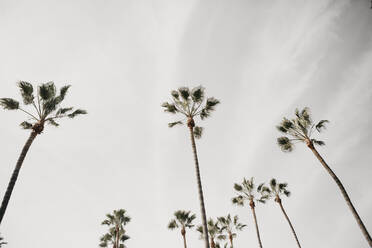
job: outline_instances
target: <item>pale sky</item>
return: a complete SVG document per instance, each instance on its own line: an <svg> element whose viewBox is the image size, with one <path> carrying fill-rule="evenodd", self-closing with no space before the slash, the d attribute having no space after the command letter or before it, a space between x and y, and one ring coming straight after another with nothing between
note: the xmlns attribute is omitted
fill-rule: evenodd
<svg viewBox="0 0 372 248"><path fill-rule="evenodd" d="M368 246L336 185L305 145L299 143L293 153L285 154L276 146L276 138L280 135L275 128L283 116L292 116L295 108L310 107L315 120L328 119L330 123L327 130L318 137L327 143L319 151L341 179L367 228L372 233L371 163L372 131L372 13L369 0L276 0L202 0L116 0L13 1L0 0L0 97L20 97L15 82L23 80L38 84L52 80L59 86L72 85L64 106L76 106L88 110L88 115L62 122L59 128L48 126L32 145L22 168L0 231L8 243L7 248L33 248L98 247L100 236L106 232L100 224L106 214L117 208L125 208L133 220L127 225L127 232L131 239L126 243L129 248L156 247L174 248L183 246L180 231L170 231L165 227L177 209L192 210L201 222L192 152L188 132L185 126L169 129L166 124L175 118L164 113L159 104L169 99L171 90L183 86L205 86L207 95L222 100L211 117L199 124L205 128L204 137L197 142L207 214L209 218L236 213L248 227L235 240L236 247L258 247L251 210L231 205L234 183L253 176L258 183L274 178L288 183L292 196L282 201L293 223L303 247L331 248L360 248ZM25 117L22 113L0 110L0 194L2 198L19 154L29 134L17 126ZM292 234L277 204L270 202L265 205L258 205L256 210L264 247L297 247ZM188 247L202 247L203 243L195 231L188 231Z"/></svg>

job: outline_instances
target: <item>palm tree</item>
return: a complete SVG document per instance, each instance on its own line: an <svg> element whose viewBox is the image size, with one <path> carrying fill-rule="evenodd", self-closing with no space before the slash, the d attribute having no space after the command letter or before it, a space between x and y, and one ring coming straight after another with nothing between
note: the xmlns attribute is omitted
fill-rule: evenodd
<svg viewBox="0 0 372 248"><path fill-rule="evenodd" d="M296 233L292 224L282 204L281 196L284 195L287 197L289 197L291 193L287 188L288 184L286 183L277 183L276 178L275 180L274 178L270 180L270 189L266 187L265 188L263 192L264 194L268 194L270 198L273 197L276 203L277 202L278 203L285 217L289 224L296 241L299 248L301 248L301 246Z"/></svg>
<svg viewBox="0 0 372 248"><path fill-rule="evenodd" d="M108 233L107 233L100 238L100 242L99 246L102 247L107 247L112 244L112 248L125 248L124 242L130 238L127 234L126 236L126 231L124 227L131 219L130 217L126 215L126 210L122 209L118 209L120 210L115 210L114 209L113 214L107 214L106 216L107 218L100 224L105 225L109 227Z"/></svg>
<svg viewBox="0 0 372 248"><path fill-rule="evenodd" d="M221 227L218 222L219 221L215 221L211 218L210 218L207 223L208 227L208 232L210 240L210 244L211 248L216 248L220 247L219 243L215 241L217 240L215 239L221 240L225 240L226 238L226 236L221 232L223 231ZM205 236L204 229L202 225L200 225L197 227L197 231L200 233L201 237L201 238L205 238L206 234Z"/></svg>
<svg viewBox="0 0 372 248"><path fill-rule="evenodd" d="M21 167L27 153L32 143L37 135L41 134L44 129L44 124L47 123L56 126L60 125L55 121L65 117L73 118L78 115L87 113L85 110L77 109L73 111L73 107L63 108L58 108L64 99L70 86L71 85L64 86L61 88L58 95L56 88L53 82L49 82L38 86L38 90L35 96L32 84L21 80L18 85L25 105L30 105L35 109L36 113L31 113L20 106L19 102L11 98L0 98L0 106L8 110L18 110L24 112L29 118L28 120L21 123L20 125L22 128L31 130L30 136L25 144L19 157L9 183L0 208L0 225L3 218Z"/></svg>
<svg viewBox="0 0 372 248"><path fill-rule="evenodd" d="M190 215L190 211L185 211L179 210L174 213L175 219L173 219L169 222L168 227L168 228L172 230L176 228L181 228L181 234L183 238L184 244L184 248L187 248L186 239L186 228L191 228L195 226L192 223L195 218L196 218L195 214Z"/></svg>
<svg viewBox="0 0 372 248"><path fill-rule="evenodd" d="M205 248L209 248L208 237L208 233L204 200L198 160L195 138L200 138L202 134L203 128L195 125L195 118L200 117L202 120L210 116L211 112L214 111L216 105L221 102L213 97L211 97L206 99L204 104L205 99L204 88L200 86L194 88L191 90L186 87L182 87L177 90L173 90L171 93L172 98L171 103L167 102L163 103L162 106L165 112L183 115L187 122L188 129L189 129L192 147L195 165L196 174L198 190L201 211L202 223L205 232L204 238ZM169 127L183 124L183 120L179 120L168 124Z"/></svg>
<svg viewBox="0 0 372 248"><path fill-rule="evenodd" d="M0 236L0 248L4 245L8 243L3 241L4 240L3 237Z"/></svg>
<svg viewBox="0 0 372 248"><path fill-rule="evenodd" d="M244 206L244 201L248 201L251 208L255 224L257 237L258 238L259 246L262 248L262 244L259 230L258 225L255 209L255 201L262 203L264 203L268 199L268 195L264 194L262 194L259 198L255 194L255 186L253 176L249 181L245 178L244 178L242 183L240 184L235 183L234 188L237 194L237 196L232 199L232 203L237 205L240 206ZM264 184L260 184L257 188L257 193L262 193L263 190L265 190Z"/></svg>
<svg viewBox="0 0 372 248"><path fill-rule="evenodd" d="M232 248L233 248L233 239L237 236L236 231L242 231L243 228L247 226L246 225L239 222L238 220L238 216L236 214L232 219L230 214L229 213L226 217L222 216L223 217L218 217L218 222L220 223L222 230L226 231L227 232L231 247Z"/></svg>
<svg viewBox="0 0 372 248"><path fill-rule="evenodd" d="M352 203L343 185L340 180L318 152L314 145L318 145L321 146L326 144L323 141L312 138L312 135L315 129L320 133L325 127L325 124L329 122L328 120L320 120L317 124L313 123L311 118L309 109L305 107L302 111L295 109L295 118L291 120L283 117L283 120L277 128L278 130L286 135L277 139L278 144L284 152L291 152L294 146L294 142L304 142L307 146L313 153L335 182L339 188L345 200L358 224L362 232L370 247L372 247L372 239Z"/></svg>

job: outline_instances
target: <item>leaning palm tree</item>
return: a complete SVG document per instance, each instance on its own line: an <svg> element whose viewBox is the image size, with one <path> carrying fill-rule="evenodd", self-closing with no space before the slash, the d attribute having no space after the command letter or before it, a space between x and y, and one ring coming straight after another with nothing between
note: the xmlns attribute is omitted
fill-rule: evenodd
<svg viewBox="0 0 372 248"><path fill-rule="evenodd" d="M186 228L192 229L191 228L195 226L192 223L195 218L196 218L195 214L191 214L191 213L192 212L188 211L179 210L174 213L175 219L173 219L169 222L168 227L168 228L172 230L176 228L181 228L181 234L183 238L184 244L184 248L187 248L186 239Z"/></svg>
<svg viewBox="0 0 372 248"><path fill-rule="evenodd" d="M26 155L35 137L43 132L45 123L46 123L56 126L60 125L55 121L65 117L73 118L78 115L88 113L84 110L78 109L75 110L71 107L63 108L59 108L66 95L70 85L64 86L60 89L59 94L57 94L57 89L53 82L46 83L39 86L35 95L33 85L27 82L21 81L18 84L23 100L24 105L28 106L29 105L35 110L35 114L28 111L21 107L19 102L11 98L0 98L0 106L8 110L18 110L26 114L30 118L19 125L23 128L31 130L30 136L25 144L19 157L9 183L0 208L0 225L3 218L15 184L20 170Z"/></svg>
<svg viewBox="0 0 372 248"><path fill-rule="evenodd" d="M359 215L353 205L343 185L340 180L318 152L314 145L318 145L321 146L326 144L323 141L312 138L314 130L316 130L320 133L325 127L325 125L329 120L322 120L315 124L311 118L309 108L305 108L301 111L295 109L295 118L290 120L284 117L283 120L277 128L278 130L286 135L277 139L278 144L284 152L292 152L295 142L304 142L307 146L313 153L335 182L339 188L344 198L359 226L362 232L370 247L372 247L372 241L371 237L368 232Z"/></svg>
<svg viewBox="0 0 372 248"><path fill-rule="evenodd" d="M220 247L220 244L216 241L219 240L224 240L227 238L226 237L222 232L223 230L219 224L219 222L214 220L210 218L207 223L208 227L208 232L210 240L210 244L211 248L216 248ZM200 233L201 237L201 238L205 238L203 226L201 225L200 224L197 228L197 231Z"/></svg>
<svg viewBox="0 0 372 248"><path fill-rule="evenodd" d="M263 191L263 193L269 195L270 198L274 198L275 202L277 202L279 205L285 217L289 224L296 241L299 248L301 248L301 246L296 233L292 224L282 204L282 201L281 196L284 195L287 197L289 197L291 193L287 188L288 184L286 183L277 183L276 178L275 180L274 178L270 180L270 189L266 187Z"/></svg>
<svg viewBox="0 0 372 248"><path fill-rule="evenodd" d="M211 112L214 111L216 105L220 103L220 101L212 97L205 99L204 88L200 86L194 88L191 90L186 87L182 87L177 90L173 90L171 93L172 99L170 103L166 102L162 104L165 112L176 114L180 114L184 116L184 120L179 120L168 124L169 127L182 124L185 119L190 133L190 135L195 165L198 190L201 211L202 223L205 232L204 238L205 248L209 248L208 237L208 233L204 200L198 160L195 138L200 138L202 134L203 128L195 125L195 119L199 116L202 120L210 116Z"/></svg>
<svg viewBox="0 0 372 248"><path fill-rule="evenodd" d="M120 210L115 210L114 209L113 214L107 214L106 217L107 217L102 223L102 225L107 225L109 228L108 233L107 233L100 238L100 242L99 246L102 247L109 247L109 245L112 245L112 248L125 248L124 242L130 238L127 234L126 236L126 231L124 227L131 219L130 217L126 215L126 210L122 209L118 209Z"/></svg>
<svg viewBox="0 0 372 248"><path fill-rule="evenodd" d="M230 242L231 248L233 248L233 239L237 236L236 231L242 231L243 228L247 226L246 225L239 222L238 216L236 214L232 219L230 214L229 213L226 217L222 216L217 218L219 223L220 223L222 230L226 231Z"/></svg>
<svg viewBox="0 0 372 248"><path fill-rule="evenodd" d="M259 230L258 225L255 209L255 201L262 203L266 203L264 202L270 197L266 194L262 194L265 189L264 184L260 184L257 188L257 190L255 186L253 176L249 181L245 178L244 178L242 183L240 184L235 183L234 186L237 196L232 199L232 203L237 205L240 206L244 206L245 201L248 201L251 208L255 224L257 237L258 238L259 246L262 248L262 244ZM258 193L261 193L261 196L257 196L255 193L256 189Z"/></svg>

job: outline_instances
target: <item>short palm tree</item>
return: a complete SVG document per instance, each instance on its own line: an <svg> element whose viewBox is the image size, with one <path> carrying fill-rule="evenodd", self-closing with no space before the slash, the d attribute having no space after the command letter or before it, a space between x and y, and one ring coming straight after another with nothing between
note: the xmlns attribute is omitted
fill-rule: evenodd
<svg viewBox="0 0 372 248"><path fill-rule="evenodd" d="M45 123L46 123L56 126L60 125L55 121L65 117L73 118L78 115L84 114L88 113L84 110L79 109L73 110L73 107L63 108L59 108L66 95L71 85L63 86L60 90L58 95L57 92L56 87L53 82L46 83L39 86L35 95L33 85L27 82L21 81L18 84L23 100L24 105L29 105L33 107L36 113L32 113L21 107L19 102L11 98L0 98L0 106L8 110L18 110L24 112L29 118L28 120L21 123L20 125L22 128L31 130L30 136L25 144L19 157L9 183L0 208L0 225L3 218L15 184L20 170L26 155L35 137L43 132Z"/></svg>
<svg viewBox="0 0 372 248"><path fill-rule="evenodd" d="M232 203L242 207L247 200L251 208L255 224L257 237L258 238L259 246L262 248L262 244L259 230L258 225L258 223L255 210L255 201L262 203L266 203L264 202L270 197L266 194L263 194L263 190L265 190L264 184L260 184L257 188L257 190L255 186L253 177L249 180L245 178L244 178L242 183L240 184L235 183L234 186L237 196L232 199ZM259 196L255 195L255 191L262 194Z"/></svg>
<svg viewBox="0 0 372 248"><path fill-rule="evenodd" d="M277 128L277 129L286 135L277 139L278 144L284 152L291 152L294 146L294 142L304 142L307 146L313 153L335 182L339 188L347 204L358 224L362 232L370 247L372 247L372 240L365 226L356 210L353 205L343 185L340 180L318 152L315 146L317 145L321 146L326 144L323 141L312 138L314 130L316 130L320 133L325 127L325 125L329 120L322 120L315 124L311 118L309 108L305 108L301 111L295 109L295 118L290 120L284 117L283 120Z"/></svg>
<svg viewBox="0 0 372 248"><path fill-rule="evenodd" d="M187 248L186 239L186 228L190 228L194 227L193 223L192 223L195 218L196 218L195 214L191 214L191 213L192 212L188 211L179 210L174 213L175 218L170 221L168 225L168 228L172 230L176 228L181 228L181 234L183 238L184 244L184 248Z"/></svg>
<svg viewBox="0 0 372 248"><path fill-rule="evenodd" d="M211 248L215 248L220 247L219 242L218 244L217 240L225 240L226 238L226 237L222 232L223 230L219 224L219 222L214 220L210 218L207 223L208 227L208 232L210 240L210 244ZM201 238L205 238L204 231L203 227L200 224L197 228L197 231L200 233L201 237Z"/></svg>
<svg viewBox="0 0 372 248"><path fill-rule="evenodd" d="M107 218L100 224L105 225L109 227L108 233L107 233L100 238L100 242L99 246L102 247L109 247L109 245L112 245L112 248L125 248L124 242L130 238L127 234L126 236L126 231L124 227L131 219L130 217L126 215L126 210L122 209L118 209L120 210L115 210L114 209L113 214L107 214L106 216Z"/></svg>
<svg viewBox="0 0 372 248"><path fill-rule="evenodd" d="M238 231L242 231L243 228L247 226L246 225L239 222L239 219L237 215L236 215L232 218L230 214L229 213L226 217L222 216L223 217L218 217L218 222L220 223L222 230L227 232L227 236L228 236L230 242L231 248L233 248L233 239L237 236L236 232Z"/></svg>
<svg viewBox="0 0 372 248"><path fill-rule="evenodd" d="M299 248L301 248L301 246L296 233L292 224L282 204L282 201L281 196L283 195L287 197L289 197L291 193L290 192L287 188L288 184L286 183L277 183L276 178L275 180L274 178L270 180L270 189L266 187L264 191L263 191L265 195L267 194L272 198L278 203L291 229L296 241Z"/></svg>
<svg viewBox="0 0 372 248"><path fill-rule="evenodd" d="M212 97L205 99L204 88L200 86L194 88L191 90L186 87L182 87L177 90L173 90L171 93L172 99L170 103L166 102L162 104L165 112L176 114L180 114L184 116L184 119L167 124L170 128L176 125L181 125L185 119L189 130L194 158L198 191L200 203L202 224L204 229L204 238L205 248L209 248L208 238L207 221L201 180L195 138L200 138L202 134L203 128L195 125L195 119L199 116L202 120L210 116L211 112L214 111L216 105L220 103L220 101Z"/></svg>

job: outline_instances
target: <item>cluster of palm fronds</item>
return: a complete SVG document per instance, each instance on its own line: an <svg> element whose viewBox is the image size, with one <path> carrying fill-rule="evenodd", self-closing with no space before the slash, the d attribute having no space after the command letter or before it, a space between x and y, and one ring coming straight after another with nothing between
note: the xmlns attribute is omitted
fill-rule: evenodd
<svg viewBox="0 0 372 248"><path fill-rule="evenodd" d="M276 179L271 179L267 187L263 182L257 186L254 183L254 179L252 178L248 180L244 178L242 184L234 183L234 189L237 195L232 198L232 203L239 206L244 206L247 201L252 211L259 244L262 248L262 243L258 226L258 223L255 210L255 202L265 203L270 199L274 199L279 205L291 228L298 246L301 247L295 231L283 207L281 197L284 196L290 196L290 191L287 189L288 183L278 183ZM218 217L215 219L209 218L207 224L209 239L209 245L213 248L226 247L233 247L234 240L237 235L237 231L242 231L246 224L240 223L237 215L233 216L233 217L229 214L226 216ZM193 222L197 216L189 211L178 210L174 214L175 218L170 221L167 227L172 230L176 228L180 228L184 243L184 247L186 248L186 229L190 229L194 227ZM205 237L202 225L198 225L196 229L201 235L201 240ZM223 244L220 242L226 242Z"/></svg>
<svg viewBox="0 0 372 248"><path fill-rule="evenodd" d="M225 226L238 220L237 216L220 217L216 220L211 219L207 220L195 138L201 138L204 129L196 124L197 118L203 120L209 117L220 101L213 97L206 98L204 88L200 86L192 89L184 87L171 91L171 100L162 104L164 111L173 114L181 114L182 118L168 124L169 128L178 125L187 124L190 135L196 174L201 215L201 225L196 229L201 232L205 248L220 246L215 240L229 237L231 247L236 234L229 228L235 227L237 231L242 229L245 225L235 226ZM58 121L66 117L71 118L88 113L84 110L60 106L65 98L70 86L62 86L58 92L54 83L50 82L39 85L35 91L31 83L22 81L18 83L24 106L31 107L31 111L21 106L20 102L11 98L0 98L0 106L8 110L17 110L26 114L28 119L20 124L22 128L30 130L30 135L25 144L19 157L2 201L0 209L0 225L4 216L22 165L28 151L35 138L43 132L45 124L59 126ZM372 247L372 240L359 215L353 205L343 185L340 180L318 152L315 146L321 146L325 144L323 141L313 138L314 131L320 133L325 127L327 120L322 120L317 123L313 123L308 107L301 110L296 110L294 119L284 118L277 128L284 136L278 138L277 143L284 152L292 151L295 143L300 142L305 143L331 177L336 183L370 247ZM298 246L300 245L291 223L281 203L281 195L289 196L286 183L277 183L275 179L271 179L269 187L261 184L256 188L253 179L244 179L241 184L235 184L234 188L237 194L232 200L234 204L242 206L247 202L252 210L260 247L262 248L255 210L255 202L263 203L270 198L274 199L280 206L295 236ZM124 242L129 238L126 234L124 227L131 219L125 215L125 210L119 209L108 215L106 220L101 224L109 226L108 233L102 236L100 246L105 247L124 248ZM181 233L184 237L187 228L193 227L192 221L196 217L185 211L176 211L174 220L169 224L169 228L181 227ZM0 246L5 244L0 238ZM184 242L186 247L186 238Z"/></svg>
<svg viewBox="0 0 372 248"><path fill-rule="evenodd" d="M222 247L219 241L229 240L231 247L233 246L233 240L237 235L236 231L241 231L246 225L239 222L239 219L237 215L232 217L229 213L227 216L222 216L215 219L210 218L207 222L208 232L210 240L210 244L212 248L217 248ZM186 229L190 229L194 227L193 222L197 216L189 211L179 210L174 213L175 218L170 221L167 227L172 230L176 228L180 228L181 234L183 238L185 248L187 247L186 240ZM201 239L204 239L204 233L202 225L197 225L196 229L200 234ZM227 243L223 246L225 247L228 245Z"/></svg>

